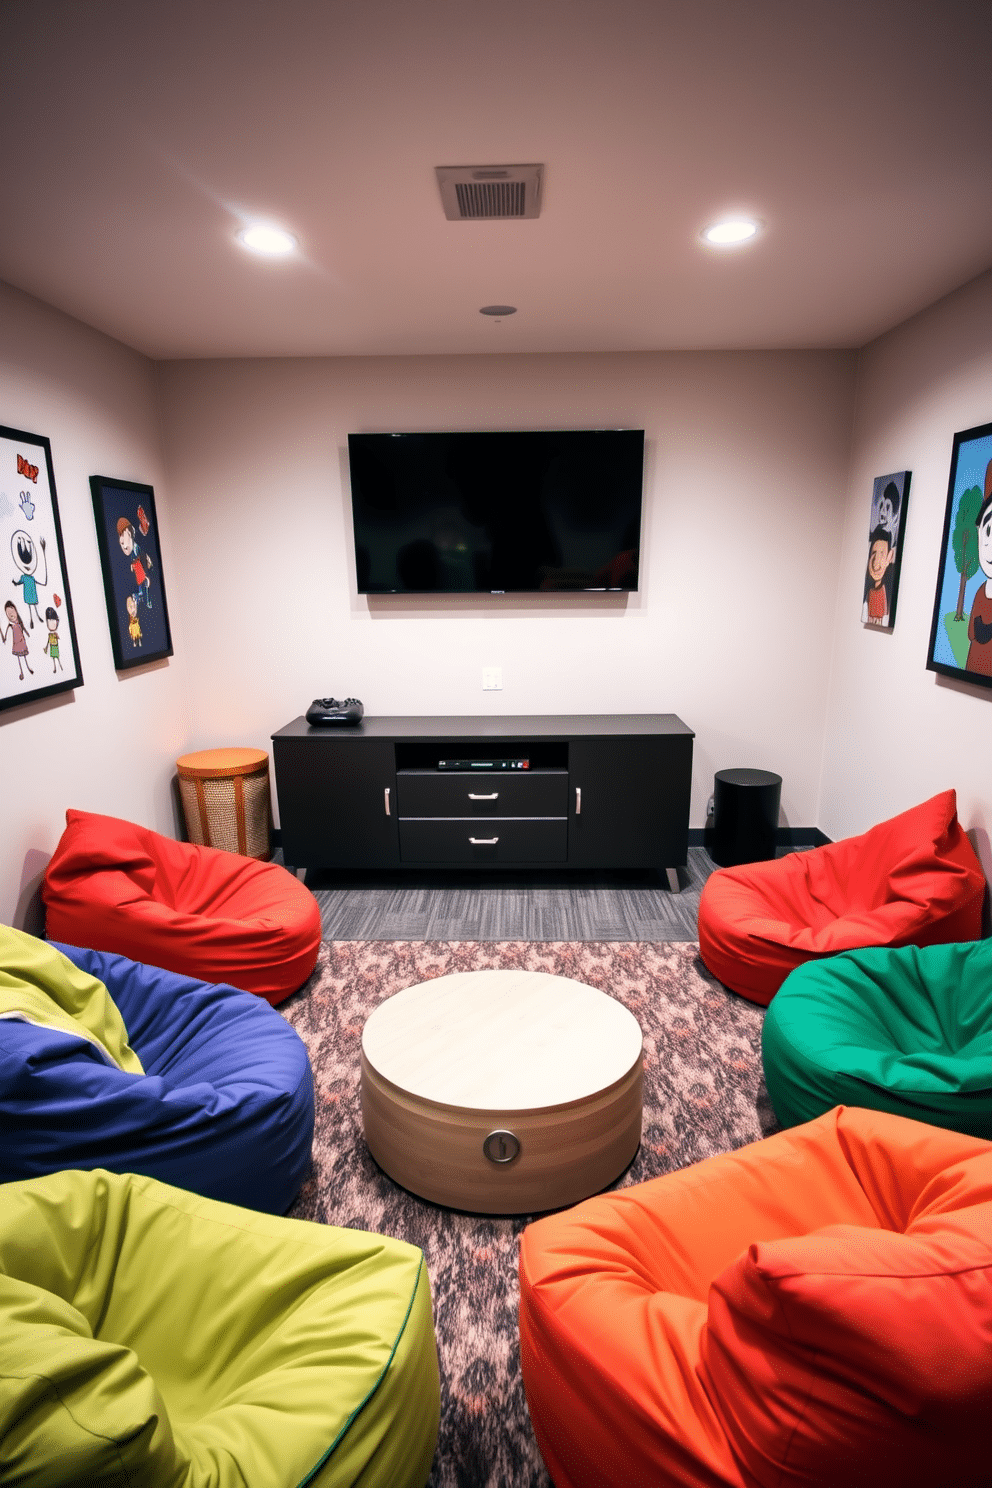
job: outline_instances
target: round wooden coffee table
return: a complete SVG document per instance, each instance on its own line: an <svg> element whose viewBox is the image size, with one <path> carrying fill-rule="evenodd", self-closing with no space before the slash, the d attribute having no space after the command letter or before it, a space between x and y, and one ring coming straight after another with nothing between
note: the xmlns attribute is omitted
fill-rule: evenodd
<svg viewBox="0 0 992 1488"><path fill-rule="evenodd" d="M525 1214L567 1206L608 1186L633 1159L640 1141L642 1104L642 1035L635 1017L616 1000L575 980L509 969L450 975L407 988L380 1005L367 1020L362 1037L361 1088L365 1136L373 1157L391 1178L414 1193L447 1207L482 1213Z"/></svg>

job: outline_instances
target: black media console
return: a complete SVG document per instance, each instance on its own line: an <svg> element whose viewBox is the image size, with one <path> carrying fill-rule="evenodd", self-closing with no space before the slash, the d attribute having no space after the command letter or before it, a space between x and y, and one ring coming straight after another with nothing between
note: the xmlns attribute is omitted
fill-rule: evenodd
<svg viewBox="0 0 992 1488"><path fill-rule="evenodd" d="M686 864L693 733L676 715L392 718L365 717L357 727L313 728L301 716L272 735L284 861L295 868L480 868L673 869Z"/></svg>

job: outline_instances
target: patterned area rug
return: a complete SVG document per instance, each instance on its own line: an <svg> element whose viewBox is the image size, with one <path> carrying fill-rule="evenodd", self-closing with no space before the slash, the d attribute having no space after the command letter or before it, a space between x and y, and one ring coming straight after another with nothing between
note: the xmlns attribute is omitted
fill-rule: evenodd
<svg viewBox="0 0 992 1488"><path fill-rule="evenodd" d="M548 1488L549 1481L533 1437L520 1376L517 1336L517 1243L527 1218L480 1217L441 1209L398 1188L373 1162L363 1140L359 1093L360 1038L366 1018L381 1001L407 986L450 973L493 968L520 968L574 978L618 998L637 1018L644 1036L645 1093L641 1147L616 1188L639 1182L758 1139L776 1128L762 1078L760 1043L763 1009L725 990L702 966L695 943L365 942L325 942L313 978L280 1009L308 1045L316 1083L317 1117L313 1170L291 1212L295 1217L389 1234L423 1249L431 1278L442 1380L441 1431L429 1488Z"/></svg>

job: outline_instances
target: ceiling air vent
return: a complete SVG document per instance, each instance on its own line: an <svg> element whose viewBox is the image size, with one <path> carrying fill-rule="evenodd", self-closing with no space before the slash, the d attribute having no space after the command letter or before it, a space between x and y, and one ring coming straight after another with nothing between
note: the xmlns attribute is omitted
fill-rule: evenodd
<svg viewBox="0 0 992 1488"><path fill-rule="evenodd" d="M543 170L543 165L437 167L436 172L446 217L452 221L535 218L539 215Z"/></svg>

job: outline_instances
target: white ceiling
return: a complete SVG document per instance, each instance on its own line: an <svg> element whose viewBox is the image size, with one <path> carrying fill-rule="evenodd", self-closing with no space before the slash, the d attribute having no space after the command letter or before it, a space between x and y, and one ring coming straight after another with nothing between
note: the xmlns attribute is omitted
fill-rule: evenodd
<svg viewBox="0 0 992 1488"><path fill-rule="evenodd" d="M501 0L0 0L0 276L153 357L858 346L992 265L992 6L985 0ZM452 223L445 220L433 169L438 165L544 163L544 207L538 221ZM276 220L299 236L302 251L293 261L257 261L234 240L237 228L254 219ZM754 212L767 224L760 240L734 252L703 247L699 229L727 210ZM477 312L491 302L516 304L519 313L497 324Z"/></svg>

